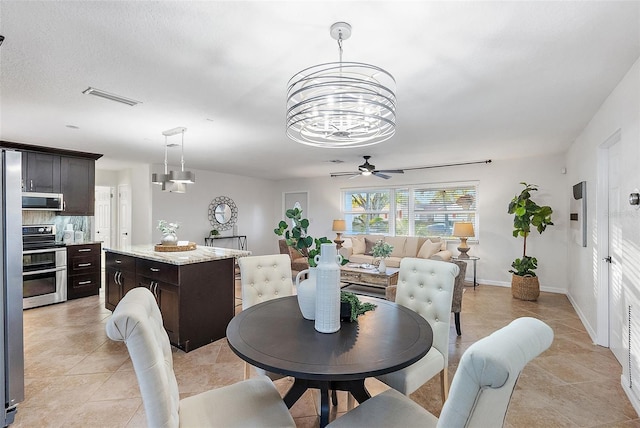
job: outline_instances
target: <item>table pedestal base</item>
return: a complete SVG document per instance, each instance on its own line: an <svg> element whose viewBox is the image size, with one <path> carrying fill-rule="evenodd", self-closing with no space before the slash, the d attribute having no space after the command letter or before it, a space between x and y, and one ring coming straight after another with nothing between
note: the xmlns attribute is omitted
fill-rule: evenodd
<svg viewBox="0 0 640 428"><path fill-rule="evenodd" d="M319 389L321 396L321 403L320 426L322 428L328 424L329 412L329 391L348 391L360 404L371 397L364 384L364 379L347 381L324 381L301 379L296 378L293 385L284 397L284 401L288 408L291 408L304 393L307 389L312 388Z"/></svg>

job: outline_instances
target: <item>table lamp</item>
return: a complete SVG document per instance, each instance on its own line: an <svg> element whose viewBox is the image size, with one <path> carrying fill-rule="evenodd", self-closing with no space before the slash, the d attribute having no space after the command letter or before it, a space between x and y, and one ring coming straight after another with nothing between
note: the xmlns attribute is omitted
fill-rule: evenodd
<svg viewBox="0 0 640 428"><path fill-rule="evenodd" d="M333 224L332 231L336 232L336 238L334 241L336 244L337 249L340 249L344 240L341 239L342 232L346 231L346 224L345 220L333 220Z"/></svg>
<svg viewBox="0 0 640 428"><path fill-rule="evenodd" d="M469 257L467 253L470 248L467 243L467 238L475 236L474 228L473 223L469 222L455 222L453 230L453 236L460 238L460 244L457 248L460 252L459 258L467 258Z"/></svg>

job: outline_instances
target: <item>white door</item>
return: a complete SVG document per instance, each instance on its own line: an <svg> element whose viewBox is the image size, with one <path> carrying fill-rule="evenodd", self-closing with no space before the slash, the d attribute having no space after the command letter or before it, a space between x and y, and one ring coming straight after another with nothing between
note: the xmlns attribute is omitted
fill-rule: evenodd
<svg viewBox="0 0 640 428"><path fill-rule="evenodd" d="M105 186L96 186L95 191L95 231L94 240L103 242L103 248L111 248L111 202L112 194L111 187Z"/></svg>
<svg viewBox="0 0 640 428"><path fill-rule="evenodd" d="M118 185L118 244L121 248L131 244L131 202L130 185L126 184Z"/></svg>
<svg viewBox="0 0 640 428"><path fill-rule="evenodd" d="M622 232L621 215L623 206L620 204L624 201L621 194L619 171L620 161L620 141L609 147L608 152L608 255L611 263L608 263L609 301L609 346L621 365L625 365L626 360L625 343L626 315L622 271Z"/></svg>

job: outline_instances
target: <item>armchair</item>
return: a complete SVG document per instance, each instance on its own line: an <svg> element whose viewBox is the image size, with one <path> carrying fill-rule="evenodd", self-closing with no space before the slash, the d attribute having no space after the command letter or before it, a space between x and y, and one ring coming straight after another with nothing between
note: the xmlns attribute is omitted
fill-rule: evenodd
<svg viewBox="0 0 640 428"><path fill-rule="evenodd" d="M307 258L306 258L296 250L292 248L287 245L285 239L279 239L278 242L280 254L284 254L289 255L291 263L291 270L299 272L309 268L309 264Z"/></svg>

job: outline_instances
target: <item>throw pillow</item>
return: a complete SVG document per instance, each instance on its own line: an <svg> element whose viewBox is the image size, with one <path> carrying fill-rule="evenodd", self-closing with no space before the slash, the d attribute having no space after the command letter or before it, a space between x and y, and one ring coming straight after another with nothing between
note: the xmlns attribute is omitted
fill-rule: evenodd
<svg viewBox="0 0 640 428"><path fill-rule="evenodd" d="M366 250L366 246L364 237L361 237L355 236L351 238L353 251L352 249L352 254L364 254L365 250Z"/></svg>
<svg viewBox="0 0 640 428"><path fill-rule="evenodd" d="M424 242L417 255L418 258L428 259L441 250L441 242L433 242L428 240Z"/></svg>
<svg viewBox="0 0 640 428"><path fill-rule="evenodd" d="M367 238L365 238L365 242L366 248L364 254L367 255L373 255L373 248L375 245L377 241L371 240Z"/></svg>

